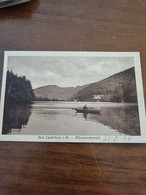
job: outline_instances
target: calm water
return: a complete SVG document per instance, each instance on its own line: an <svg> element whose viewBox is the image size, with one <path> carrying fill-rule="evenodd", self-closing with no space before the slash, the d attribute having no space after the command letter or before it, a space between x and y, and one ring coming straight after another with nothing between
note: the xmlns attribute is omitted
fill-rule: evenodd
<svg viewBox="0 0 146 195"><path fill-rule="evenodd" d="M3 133L6 134L36 135L125 135L140 135L139 119L138 114L138 108L136 104L113 103L81 102L35 102L30 106L16 106L15 109L9 109L5 112L3 128ZM81 113L77 113L71 108L82 108L86 104L88 108L97 109L101 108L101 114L87 114L86 116Z"/></svg>

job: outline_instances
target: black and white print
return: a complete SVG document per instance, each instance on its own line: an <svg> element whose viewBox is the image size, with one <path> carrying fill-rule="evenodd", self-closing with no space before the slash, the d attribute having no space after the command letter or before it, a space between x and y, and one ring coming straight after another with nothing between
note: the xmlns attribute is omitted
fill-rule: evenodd
<svg viewBox="0 0 146 195"><path fill-rule="evenodd" d="M141 72L136 70L140 70L140 65L135 65L139 62L138 53L122 53L118 52L113 53L101 52L7 52L5 63L3 84L1 96L1 107L3 111L1 113L1 134L10 140L13 137L22 138L27 136L29 137L38 136L38 141L46 141L43 139L63 141L66 136L66 141L87 141L102 142L102 138L115 137L129 137L133 140L133 137L142 138L145 123L143 114L144 112L144 104L142 86L142 78L138 77Z"/></svg>

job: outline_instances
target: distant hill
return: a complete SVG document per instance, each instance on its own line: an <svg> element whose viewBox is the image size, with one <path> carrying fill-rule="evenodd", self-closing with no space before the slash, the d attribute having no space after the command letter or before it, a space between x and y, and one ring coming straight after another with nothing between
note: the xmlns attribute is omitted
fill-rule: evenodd
<svg viewBox="0 0 146 195"><path fill-rule="evenodd" d="M49 85L47 86L42 87L35 89L34 90L35 96L38 98L47 98L53 100L51 99L64 100L68 100L75 94L82 89L88 85L83 86L71 87L61 87L54 85Z"/></svg>
<svg viewBox="0 0 146 195"><path fill-rule="evenodd" d="M70 98L70 100L77 99L80 101L92 101L94 95L101 95L102 97L100 101L123 102L121 101L128 102L137 102L136 86L135 77L135 72L134 67L131 68L116 74L98 82L93 83L82 89L75 94Z"/></svg>
<svg viewBox="0 0 146 195"><path fill-rule="evenodd" d="M137 102L136 86L135 77L135 72L134 67L131 68L111 76L103 80L97 82L82 86L72 87L61 87L54 85L50 85L34 89L35 96L38 98L46 98L50 100L54 99L59 100L68 100L73 101L71 100L86 101L94 101L94 96L99 96L103 97L99 100L101 101L118 102Z"/></svg>

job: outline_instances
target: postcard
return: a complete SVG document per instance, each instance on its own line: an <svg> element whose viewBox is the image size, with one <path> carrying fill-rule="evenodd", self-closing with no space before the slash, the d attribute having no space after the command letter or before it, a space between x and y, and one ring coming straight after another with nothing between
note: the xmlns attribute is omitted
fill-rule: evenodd
<svg viewBox="0 0 146 195"><path fill-rule="evenodd" d="M17 141L40 142L73 142L96 143L146 143L146 126L145 107L140 60L140 54L137 52L66 52L12 51L6 51L4 57L4 62L3 69L0 106L0 141Z"/></svg>

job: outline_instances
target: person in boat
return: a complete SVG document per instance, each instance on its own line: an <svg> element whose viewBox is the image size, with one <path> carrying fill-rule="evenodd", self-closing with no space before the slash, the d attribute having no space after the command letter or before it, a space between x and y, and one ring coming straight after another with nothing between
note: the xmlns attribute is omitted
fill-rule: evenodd
<svg viewBox="0 0 146 195"><path fill-rule="evenodd" d="M86 104L83 108L83 110L88 110L88 108Z"/></svg>

